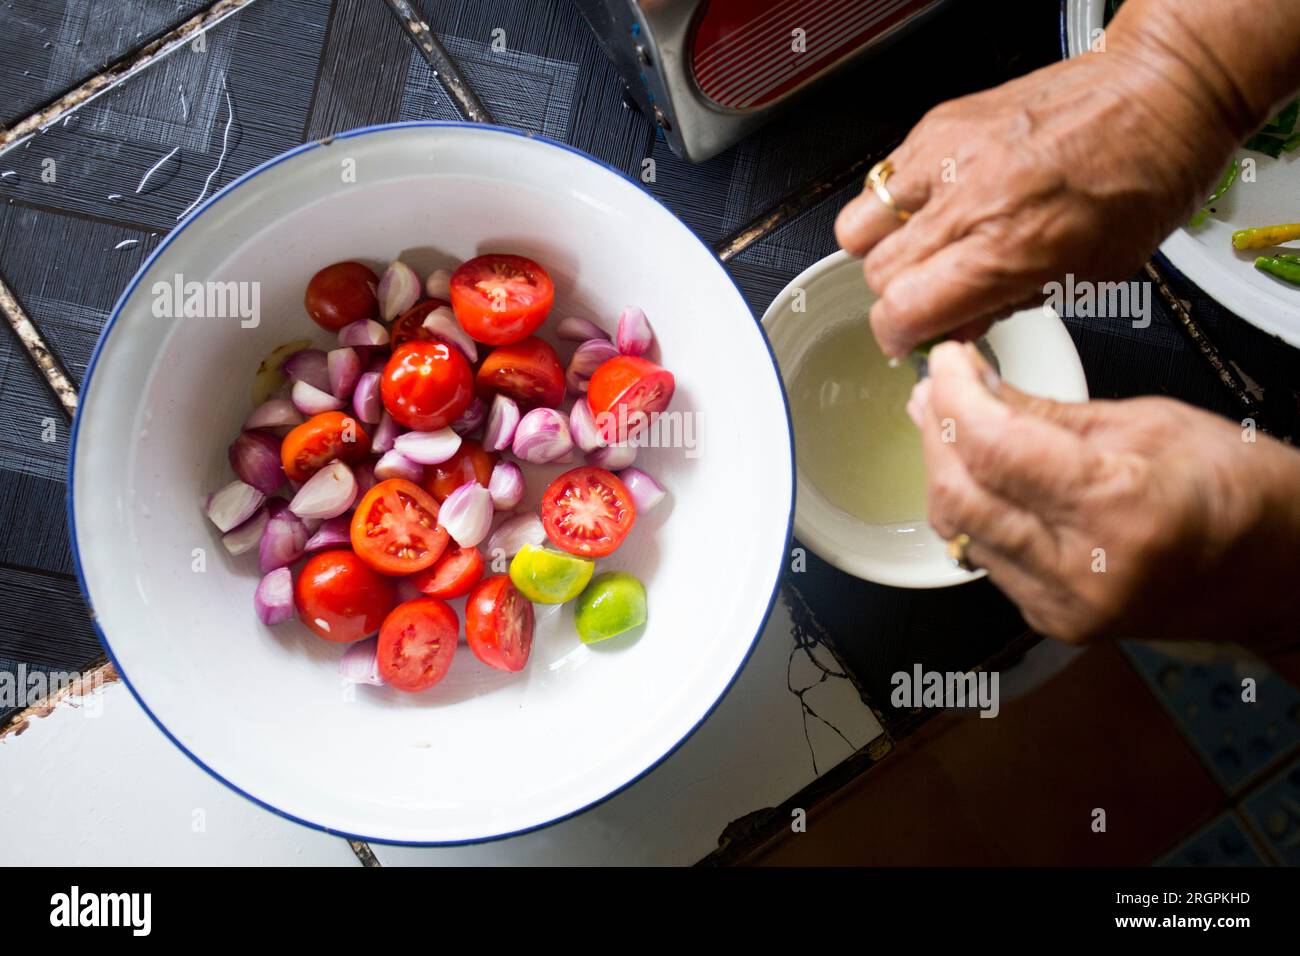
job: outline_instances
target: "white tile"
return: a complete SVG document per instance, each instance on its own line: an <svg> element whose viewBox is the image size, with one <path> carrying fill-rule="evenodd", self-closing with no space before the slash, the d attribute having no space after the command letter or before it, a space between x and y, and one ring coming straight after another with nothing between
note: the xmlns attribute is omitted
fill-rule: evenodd
<svg viewBox="0 0 1300 956"><path fill-rule="evenodd" d="M46 717L33 719L25 732L0 739L0 865L360 865L347 841L295 824L264 810L211 778L163 736L123 685L114 682L79 703L64 704Z"/></svg>

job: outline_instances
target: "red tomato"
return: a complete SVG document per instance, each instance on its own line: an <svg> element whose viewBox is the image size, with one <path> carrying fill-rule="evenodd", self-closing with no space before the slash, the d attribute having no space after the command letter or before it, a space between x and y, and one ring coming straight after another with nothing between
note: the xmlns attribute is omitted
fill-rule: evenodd
<svg viewBox="0 0 1300 956"><path fill-rule="evenodd" d="M442 463L427 467L422 485L440 504L455 490L469 481L476 481L484 487L488 486L498 455L487 451L476 440L464 439L453 457Z"/></svg>
<svg viewBox="0 0 1300 956"><path fill-rule="evenodd" d="M394 420L408 428L421 431L432 431L446 427L460 417L473 399L472 373L464 357L458 350L440 342L411 341L397 347L386 365L381 380L381 395L384 406Z"/></svg>
<svg viewBox="0 0 1300 956"><path fill-rule="evenodd" d="M449 306L449 303L439 299L428 299L418 303L394 320L390 334L390 343L393 348L412 340L430 341L434 340L433 333L424 328L423 324L429 313L439 306Z"/></svg>
<svg viewBox="0 0 1300 956"><path fill-rule="evenodd" d="M401 576L415 573L433 565L445 549L449 540L448 532L437 524L438 504L419 486L403 479L389 479L372 486L355 509L350 528L352 546L357 555L374 570L386 575Z"/></svg>
<svg viewBox="0 0 1300 956"><path fill-rule="evenodd" d="M336 331L355 321L378 318L377 286L379 279L371 269L361 263L346 261L330 265L317 272L308 283L304 300L306 311L317 324L331 331Z"/></svg>
<svg viewBox="0 0 1300 956"><path fill-rule="evenodd" d="M476 257L462 264L450 278L450 293L452 308L461 325L472 338L488 345L499 345L517 342L532 334L544 321L553 306L554 287L545 269L532 260L516 255L493 254Z"/></svg>
<svg viewBox="0 0 1300 956"><path fill-rule="evenodd" d="M607 442L621 442L635 435L648 425L651 416L666 409L673 395L675 383L672 373L649 361L639 357L620 355L601 364L595 371L590 380L587 398L598 428Z"/></svg>
<svg viewBox="0 0 1300 956"><path fill-rule="evenodd" d="M409 692L425 690L441 681L448 671L458 643L459 623L455 612L445 601L427 596L399 604L383 622L378 638L377 657L380 676L392 687Z"/></svg>
<svg viewBox="0 0 1300 956"><path fill-rule="evenodd" d="M412 585L423 594L447 600L465 595L482 577L485 567L484 559L477 548L455 546L443 554L432 567L411 577Z"/></svg>
<svg viewBox="0 0 1300 956"><path fill-rule="evenodd" d="M337 642L354 642L378 630L395 602L395 589L392 581L375 572L349 550L336 550L317 553L308 559L298 577L295 587L295 603L299 617L314 633L327 640Z"/></svg>
<svg viewBox="0 0 1300 956"><path fill-rule="evenodd" d="M636 511L631 495L622 481L609 471L594 467L578 467L562 474L549 485L542 498L542 523L549 539L564 551L587 558L601 557L610 554L622 543L635 521Z"/></svg>
<svg viewBox="0 0 1300 956"><path fill-rule="evenodd" d="M562 403L565 392L564 370L554 349L547 342L535 337L530 337L516 343L501 346L491 351L481 364L475 380L476 390L489 401L492 394L501 393L518 400L522 405L556 407Z"/></svg>
<svg viewBox="0 0 1300 956"><path fill-rule="evenodd" d="M330 461L339 459L349 464L359 463L367 457L371 442L358 420L339 411L319 413L295 427L286 435L281 446L281 462L287 476L293 481L304 482Z"/></svg>
<svg viewBox="0 0 1300 956"><path fill-rule="evenodd" d="M470 593L466 605L466 635L471 650L480 661L497 669L514 672L522 669L527 662L531 650L534 626L534 612L531 602L524 598L506 574L498 574L481 581Z"/></svg>

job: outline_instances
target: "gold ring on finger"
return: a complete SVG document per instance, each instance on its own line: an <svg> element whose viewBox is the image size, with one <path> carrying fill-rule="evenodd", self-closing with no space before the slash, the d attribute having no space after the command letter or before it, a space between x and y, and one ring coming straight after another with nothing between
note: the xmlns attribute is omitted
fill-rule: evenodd
<svg viewBox="0 0 1300 956"><path fill-rule="evenodd" d="M977 570L969 557L969 549L973 539L965 533L960 533L947 541L947 554L959 569L969 572Z"/></svg>
<svg viewBox="0 0 1300 956"><path fill-rule="evenodd" d="M888 179L895 171L892 162L887 158L875 164L869 172L866 181L877 198L895 215L900 222L906 222L910 219L912 214L898 206L887 187L886 183Z"/></svg>

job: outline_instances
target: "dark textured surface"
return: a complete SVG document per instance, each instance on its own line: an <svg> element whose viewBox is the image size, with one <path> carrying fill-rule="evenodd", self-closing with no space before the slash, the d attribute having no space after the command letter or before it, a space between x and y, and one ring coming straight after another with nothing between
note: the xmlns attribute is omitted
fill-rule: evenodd
<svg viewBox="0 0 1300 956"><path fill-rule="evenodd" d="M200 51L186 46L0 157L0 272L78 382L96 337L123 286L157 242L195 202L245 171L304 140L371 123L424 118L459 118L453 105L381 0L261 0L210 30ZM814 177L832 172L907 129L930 104L1048 63L1059 54L1056 7L1038 0L1017 0L991 18L975 4L958 4L921 31L742 143L701 166L682 163L624 96L620 80L568 0L421 3L416 4L499 122L566 141L639 178L653 159L651 190L707 241L714 244ZM62 668L86 663L99 652L72 576L63 508L67 421L11 334L0 331L0 400L11 414L0 433L0 573L0 669L27 663ZM849 579L813 558L796 583L860 683L878 701L892 670L919 660L938 670L972 666L1001 649L1023 629L1015 611L987 584L944 593L902 593ZM0 7L0 123L9 124L193 13L199 4L32 0ZM1226 412L1235 410L1207 368L1161 309L1151 330L1071 322L1095 395L1171 394ZM851 190L843 190L736 257L728 265L757 315L791 277L833 249L832 218ZM1300 383L1300 355L1234 320L1188 286L1194 316L1261 382ZM492 49L495 30L503 31L505 50ZM41 178L51 160L56 179Z"/></svg>
<svg viewBox="0 0 1300 956"><path fill-rule="evenodd" d="M0 90L0 127L8 126L55 99L120 58L131 53L209 5L203 0L6 0L0 10L0 62L3 72L3 86Z"/></svg>

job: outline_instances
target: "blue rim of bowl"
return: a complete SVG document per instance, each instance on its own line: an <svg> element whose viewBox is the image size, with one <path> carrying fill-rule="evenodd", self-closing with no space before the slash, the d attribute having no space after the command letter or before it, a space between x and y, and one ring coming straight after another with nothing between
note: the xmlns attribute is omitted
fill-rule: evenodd
<svg viewBox="0 0 1300 956"><path fill-rule="evenodd" d="M299 155L338 141L373 134L413 128L463 128L529 139L567 151L625 180L667 211L705 249L749 309L746 298L723 263L697 233L643 185L620 170L571 145L540 135L496 125L461 121L408 121L361 127L294 147L240 175L192 210L165 238L142 264L121 294L100 334L88 362L71 431L67 477L66 508L73 561L80 590L91 613L92 626L119 676L139 705L168 740L211 777L253 803L295 823L335 836L371 843L400 846L443 847L474 845L498 841L540 830L580 815L632 787L673 755L704 724L730 692L749 661L771 615L779 591L784 564L791 545L795 502L794 439L788 399L773 350L757 318L749 310L757 331L766 348L783 402L787 429L790 490L785 534L774 584L757 629L736 671L703 716L671 747L630 780L584 806L547 821L504 833L451 841L412 841L369 836L342 831L294 815L255 797L207 765L176 738L146 704L121 665L94 613L81 561L75 522L75 469L78 432L99 356L127 300L157 259L183 231L223 197L264 172Z"/></svg>

